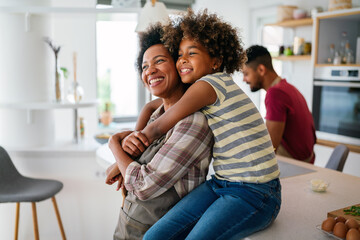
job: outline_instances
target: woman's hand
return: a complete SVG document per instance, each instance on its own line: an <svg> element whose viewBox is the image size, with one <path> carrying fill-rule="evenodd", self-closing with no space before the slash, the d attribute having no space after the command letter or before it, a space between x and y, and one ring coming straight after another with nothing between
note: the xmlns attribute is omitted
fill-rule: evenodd
<svg viewBox="0 0 360 240"><path fill-rule="evenodd" d="M117 181L122 180L122 177L119 169L116 163L114 163L109 167L107 168L106 172L107 178L106 176L105 182L106 184L111 185ZM122 184L122 181L121 182Z"/></svg>
<svg viewBox="0 0 360 240"><path fill-rule="evenodd" d="M130 155L134 157L141 155L141 153L145 151L145 150L148 145L148 141L145 135L138 131L134 131L134 132L125 137L122 142L122 149Z"/></svg>
<svg viewBox="0 0 360 240"><path fill-rule="evenodd" d="M124 180L123 177L120 172L116 164L114 164L110 166L106 171L107 176L105 182L110 185L111 185L117 181L118 181L117 188L116 186L116 191L119 191L121 188L123 192L126 191L124 184Z"/></svg>

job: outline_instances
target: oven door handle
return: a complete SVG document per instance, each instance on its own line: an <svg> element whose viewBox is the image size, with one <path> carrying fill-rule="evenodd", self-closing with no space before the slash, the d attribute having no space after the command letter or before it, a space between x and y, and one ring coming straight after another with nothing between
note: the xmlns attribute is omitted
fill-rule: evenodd
<svg viewBox="0 0 360 240"><path fill-rule="evenodd" d="M314 81L314 86L328 86L341 87L345 87L360 88L360 83L343 82L336 82L320 81Z"/></svg>

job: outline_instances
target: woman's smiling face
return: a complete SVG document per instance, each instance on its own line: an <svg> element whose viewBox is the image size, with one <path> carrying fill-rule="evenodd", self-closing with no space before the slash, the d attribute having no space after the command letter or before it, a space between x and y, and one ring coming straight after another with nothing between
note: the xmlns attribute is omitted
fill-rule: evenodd
<svg viewBox="0 0 360 240"><path fill-rule="evenodd" d="M145 85L149 90L152 94L158 97L165 98L170 97L172 93L178 86L182 84L179 78L175 65L175 63L168 50L161 44L157 44L152 46L146 50L143 56L142 69L142 79Z"/></svg>

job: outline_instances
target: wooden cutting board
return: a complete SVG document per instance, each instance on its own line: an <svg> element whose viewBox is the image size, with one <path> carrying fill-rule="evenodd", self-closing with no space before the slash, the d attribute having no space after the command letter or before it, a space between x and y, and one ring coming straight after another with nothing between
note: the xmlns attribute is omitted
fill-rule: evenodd
<svg viewBox="0 0 360 240"><path fill-rule="evenodd" d="M334 217L334 218L338 216L341 216L345 218L345 219L349 219L351 218L355 219L360 225L360 216L345 215L344 209L348 209L352 206L360 206L360 204L356 204L354 205L353 205L343 208L333 211L327 213L327 217Z"/></svg>

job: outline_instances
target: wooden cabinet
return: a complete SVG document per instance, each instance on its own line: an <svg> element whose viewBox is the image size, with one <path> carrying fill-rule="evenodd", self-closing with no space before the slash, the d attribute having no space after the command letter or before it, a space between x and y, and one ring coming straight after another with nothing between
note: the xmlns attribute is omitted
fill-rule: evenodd
<svg viewBox="0 0 360 240"><path fill-rule="evenodd" d="M284 21L271 24L267 24L266 26L272 26L287 27L291 27L291 28L295 27L300 26L312 25L313 23L313 22L312 18L306 18L302 19L296 19Z"/></svg>
<svg viewBox="0 0 360 240"><path fill-rule="evenodd" d="M357 37L360 36L360 8L355 8L353 9L349 9L330 12L319 13L315 18L314 22L315 34L313 42L314 56L314 63L315 67L332 66L360 66L360 64L342 64L336 65L327 63L326 60L329 55L329 49L331 44L335 44L335 50L339 50L341 39L342 41L342 32L346 32L347 36L346 37L350 45L350 48L354 54L354 59L356 56L356 45Z"/></svg>

